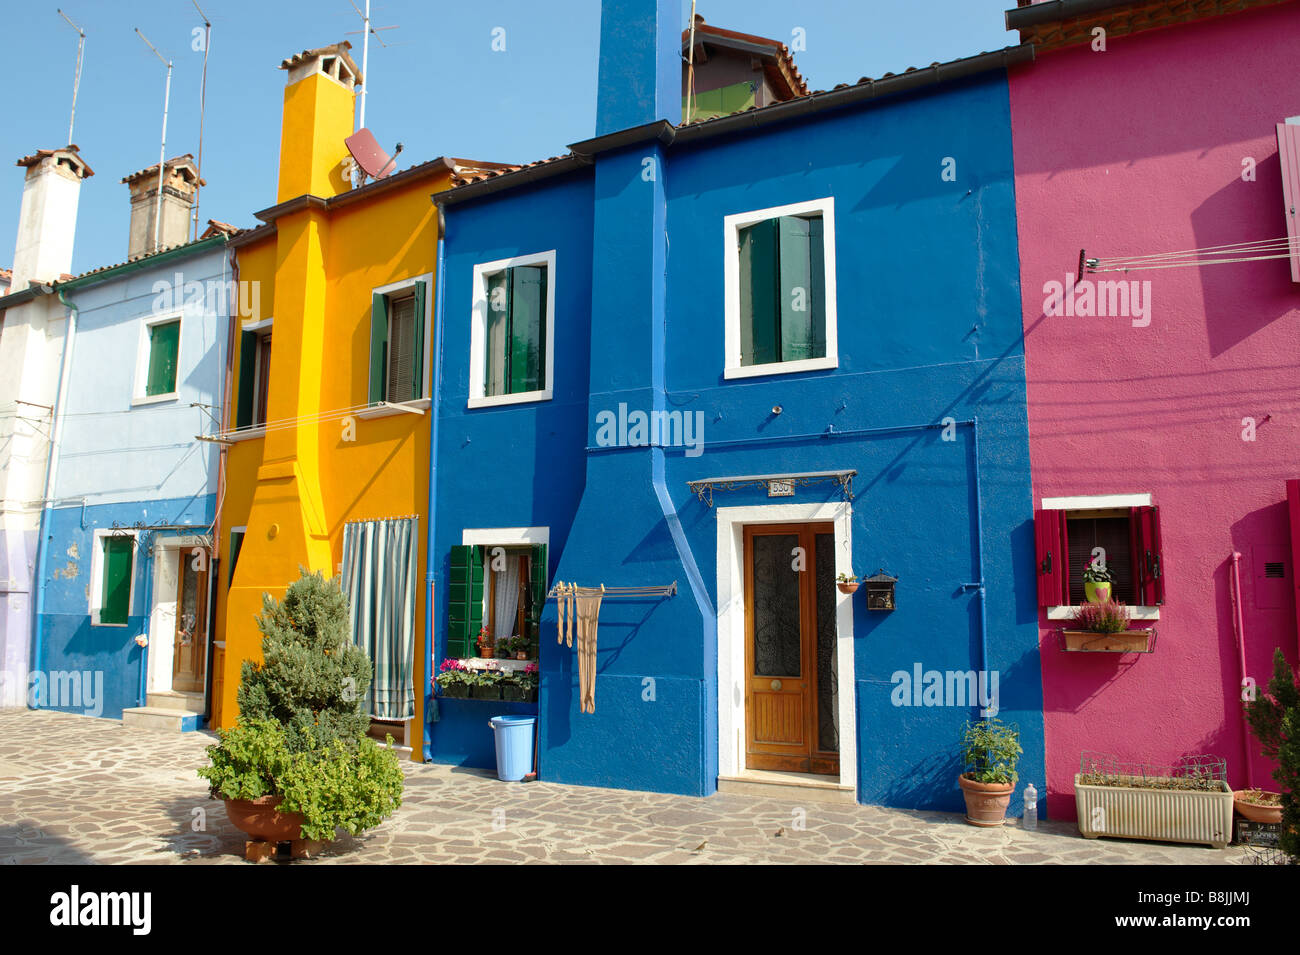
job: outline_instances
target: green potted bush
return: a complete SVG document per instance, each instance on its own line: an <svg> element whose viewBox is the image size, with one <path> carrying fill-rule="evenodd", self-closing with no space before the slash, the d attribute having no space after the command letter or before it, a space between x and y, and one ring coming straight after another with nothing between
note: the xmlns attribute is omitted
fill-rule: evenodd
<svg viewBox="0 0 1300 955"><path fill-rule="evenodd" d="M1004 824L1007 809L1018 778L1016 770L1021 752L1018 728L1013 724L1006 724L994 717L976 722L967 721L961 740L961 757L964 768L958 781L965 799L967 823L982 827L996 827Z"/></svg>
<svg viewBox="0 0 1300 955"><path fill-rule="evenodd" d="M336 580L305 573L289 587L281 602L267 595L257 625L263 634L262 661L244 661L237 696L240 714L236 727L218 734L218 743L206 749L211 763L197 772L209 783L211 797L225 800L232 823L258 841L271 842L299 839L329 841L340 828L354 834L376 825L400 806L403 779L395 754L366 736L370 721L362 705L373 673L367 654L352 643L347 604Z"/></svg>
<svg viewBox="0 0 1300 955"><path fill-rule="evenodd" d="M1255 699L1244 702L1246 719L1253 733L1260 742L1265 755L1277 764L1272 777L1280 784L1281 829L1277 848L1294 863L1300 863L1300 690L1280 648L1275 650L1273 675L1266 692L1257 692Z"/></svg>
<svg viewBox="0 0 1300 955"><path fill-rule="evenodd" d="M459 660L448 658L441 663L439 675L434 679L440 696L453 698L468 698L470 693L471 677L470 671Z"/></svg>
<svg viewBox="0 0 1300 955"><path fill-rule="evenodd" d="M528 660L529 640L526 636L513 636L507 642L507 648L510 655L514 658L520 660Z"/></svg>
<svg viewBox="0 0 1300 955"><path fill-rule="evenodd" d="M1103 561L1099 558L1085 562L1083 574L1085 598L1089 603L1105 603L1111 599L1113 587L1113 576Z"/></svg>

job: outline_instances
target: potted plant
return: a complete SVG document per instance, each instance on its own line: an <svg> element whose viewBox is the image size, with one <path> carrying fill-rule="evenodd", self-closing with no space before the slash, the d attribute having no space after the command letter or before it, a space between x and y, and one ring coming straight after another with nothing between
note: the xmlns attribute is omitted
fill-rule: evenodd
<svg viewBox="0 0 1300 955"><path fill-rule="evenodd" d="M1119 762L1108 756L1086 752L1081 756L1080 771L1074 778L1079 832L1088 839L1101 836L1171 842L1201 843L1224 849L1232 836L1233 794L1226 781L1226 761L1206 757L1185 759L1169 767Z"/></svg>
<svg viewBox="0 0 1300 955"><path fill-rule="evenodd" d="M1017 727L992 717L973 723L967 720L961 742L961 756L964 768L958 781L965 800L967 823L981 827L996 827L1004 824L1006 812L1018 777L1016 770L1021 749Z"/></svg>
<svg viewBox="0 0 1300 955"><path fill-rule="evenodd" d="M487 628L484 627L479 630L476 641L479 658L490 659L494 657L495 648L493 639Z"/></svg>
<svg viewBox="0 0 1300 955"><path fill-rule="evenodd" d="M1252 822L1279 824L1282 820L1281 793L1257 789L1247 789L1234 792L1234 809L1244 818Z"/></svg>
<svg viewBox="0 0 1300 955"><path fill-rule="evenodd" d="M1107 600L1099 603L1085 603L1076 608L1073 617L1073 628L1062 630L1066 650L1077 652L1149 652L1153 646L1154 631L1150 629L1129 629L1132 614L1125 604Z"/></svg>
<svg viewBox="0 0 1300 955"><path fill-rule="evenodd" d="M1275 649L1274 673L1266 692L1258 692L1254 699L1244 702L1246 719L1253 733L1260 742L1265 755L1277 764L1273 776L1281 788L1279 796L1281 830L1277 848L1294 862L1300 859L1300 693L1295 676L1287 664L1281 649Z"/></svg>
<svg viewBox="0 0 1300 955"><path fill-rule="evenodd" d="M503 675L500 681L502 701L523 702L526 698L526 691L523 685L523 673L515 671Z"/></svg>
<svg viewBox="0 0 1300 955"><path fill-rule="evenodd" d="M479 671L470 673L470 698L478 700L501 700L501 682L502 674L495 671Z"/></svg>
<svg viewBox="0 0 1300 955"><path fill-rule="evenodd" d="M439 674L435 681L441 696L453 698L468 698L470 689L470 673L460 660L448 658L441 663Z"/></svg>
<svg viewBox="0 0 1300 955"><path fill-rule="evenodd" d="M1113 587L1113 576L1100 557L1085 563L1083 574L1085 597L1089 603L1103 603L1110 601Z"/></svg>
<svg viewBox="0 0 1300 955"><path fill-rule="evenodd" d="M854 594L860 585L858 579L855 575L840 573L837 578L837 586L841 593L848 594Z"/></svg>
<svg viewBox="0 0 1300 955"><path fill-rule="evenodd" d="M363 705L373 672L368 656L352 642L346 600L335 580L328 581L319 573L303 575L288 588L282 602L267 595L256 624L263 634L261 661L244 661L237 696L240 714L238 725L218 734L218 743L206 749L211 763L197 772L209 783L210 796L224 800L231 822L255 840L246 847L248 859L261 858L254 846L284 840L329 841L340 828L354 834L376 825L400 806L403 777L395 754L366 736L370 721Z"/></svg>
<svg viewBox="0 0 1300 955"><path fill-rule="evenodd" d="M527 637L523 636L514 636L509 641L509 649L515 659L520 660L528 660L529 641Z"/></svg>
<svg viewBox="0 0 1300 955"><path fill-rule="evenodd" d="M530 662L518 677L519 683L524 688L524 702L537 702L539 679L539 665L535 662Z"/></svg>

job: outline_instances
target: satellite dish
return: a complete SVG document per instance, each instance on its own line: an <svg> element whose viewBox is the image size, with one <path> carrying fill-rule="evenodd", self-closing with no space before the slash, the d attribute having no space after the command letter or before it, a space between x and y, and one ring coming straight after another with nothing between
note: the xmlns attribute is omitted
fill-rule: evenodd
<svg viewBox="0 0 1300 955"><path fill-rule="evenodd" d="M352 157L365 175L377 180L387 177L395 167L396 157L404 148L399 142L391 158L380 146L371 131L364 127L345 139L345 143Z"/></svg>

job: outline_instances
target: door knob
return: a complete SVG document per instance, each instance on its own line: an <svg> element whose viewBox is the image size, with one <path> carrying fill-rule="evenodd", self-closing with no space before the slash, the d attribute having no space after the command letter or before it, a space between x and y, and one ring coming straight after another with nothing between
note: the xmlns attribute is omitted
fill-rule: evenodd
<svg viewBox="0 0 1300 955"><path fill-rule="evenodd" d="M770 686L773 691L778 691L782 688L782 683L779 679L775 679L771 681Z"/></svg>

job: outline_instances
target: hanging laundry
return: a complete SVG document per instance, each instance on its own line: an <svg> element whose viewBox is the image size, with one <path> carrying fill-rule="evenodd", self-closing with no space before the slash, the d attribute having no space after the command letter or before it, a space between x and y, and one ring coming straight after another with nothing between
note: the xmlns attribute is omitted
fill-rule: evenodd
<svg viewBox="0 0 1300 955"><path fill-rule="evenodd" d="M577 619L580 704L580 712L595 713L594 693L596 669L597 633L600 607L604 589L603 584L600 591L580 589L576 602L576 613Z"/></svg>

